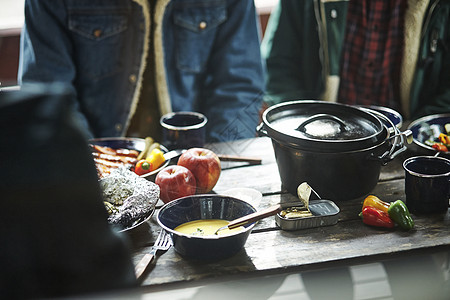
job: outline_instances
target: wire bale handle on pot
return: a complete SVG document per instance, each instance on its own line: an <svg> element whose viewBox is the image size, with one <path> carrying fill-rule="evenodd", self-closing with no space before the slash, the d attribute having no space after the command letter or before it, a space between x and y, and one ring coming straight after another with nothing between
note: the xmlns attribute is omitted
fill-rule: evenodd
<svg viewBox="0 0 450 300"><path fill-rule="evenodd" d="M410 145L413 141L413 136L411 130L406 130L402 133L399 128L397 128L389 118L383 114L379 112L374 110L361 107L361 109L369 113L373 114L377 117L388 123L392 129L388 131L391 136L388 137L387 141L389 141L392 145L389 150L385 151L381 156L373 157L381 161L384 166L390 161L394 159L397 155L403 152L407 149L406 143Z"/></svg>

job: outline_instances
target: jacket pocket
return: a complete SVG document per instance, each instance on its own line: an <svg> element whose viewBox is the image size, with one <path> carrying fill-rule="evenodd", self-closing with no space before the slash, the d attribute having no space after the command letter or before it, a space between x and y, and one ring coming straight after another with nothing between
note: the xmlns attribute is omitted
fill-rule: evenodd
<svg viewBox="0 0 450 300"><path fill-rule="evenodd" d="M206 1L182 2L175 5L173 18L174 18L176 42L176 58L177 66L180 70L189 72L198 73L202 71L205 67L212 49L215 38L219 25L227 19L226 1L218 0L215 1Z"/></svg>
<svg viewBox="0 0 450 300"><path fill-rule="evenodd" d="M129 15L122 10L117 12L106 11L102 12L96 11L88 13L70 12L68 22L69 29L72 33L73 40L75 44L74 54L76 58L75 62L81 74L87 76L92 79L99 79L119 71L122 67L121 56L123 60L123 53L126 41L126 32L128 28Z"/></svg>

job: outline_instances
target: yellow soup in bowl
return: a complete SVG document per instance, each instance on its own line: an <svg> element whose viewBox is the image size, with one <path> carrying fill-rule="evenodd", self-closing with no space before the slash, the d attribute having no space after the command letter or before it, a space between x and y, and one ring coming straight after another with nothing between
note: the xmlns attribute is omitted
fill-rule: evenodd
<svg viewBox="0 0 450 300"><path fill-rule="evenodd" d="M184 234L190 235L201 236L214 236L216 231L220 228L228 225L230 221L219 219L203 219L201 220L196 220L181 224L181 225L177 226L174 230ZM217 233L219 235L229 235L240 231L245 227L241 226L233 229L224 228Z"/></svg>

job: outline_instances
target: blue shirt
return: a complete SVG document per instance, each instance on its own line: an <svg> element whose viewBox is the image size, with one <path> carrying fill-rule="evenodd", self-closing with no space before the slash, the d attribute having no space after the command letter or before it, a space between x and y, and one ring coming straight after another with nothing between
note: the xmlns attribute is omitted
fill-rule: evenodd
<svg viewBox="0 0 450 300"><path fill-rule="evenodd" d="M22 35L19 74L19 82L39 81L48 82L60 81L68 83L73 89L73 108L77 110L80 122L84 123L91 137L122 136L126 133L140 98L146 61L150 50L155 59L154 79L160 114L176 111L196 111L204 113L208 117L207 141L223 141L253 137L258 120L264 86L263 69L259 48L259 36L253 0L157 0L152 12L147 0L66 0L62 1L40 0L27 0L25 4L25 24Z"/></svg>

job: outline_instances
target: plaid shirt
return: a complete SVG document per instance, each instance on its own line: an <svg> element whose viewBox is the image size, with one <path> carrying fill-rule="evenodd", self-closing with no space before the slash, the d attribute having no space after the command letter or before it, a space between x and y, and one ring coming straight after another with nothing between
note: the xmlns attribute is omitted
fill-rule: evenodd
<svg viewBox="0 0 450 300"><path fill-rule="evenodd" d="M350 0L348 8L347 22L342 54L340 81L338 97L339 102L351 104L376 105L390 107L397 110L401 109L399 82L400 70L402 60L403 46L404 17L407 5L407 0Z"/></svg>

